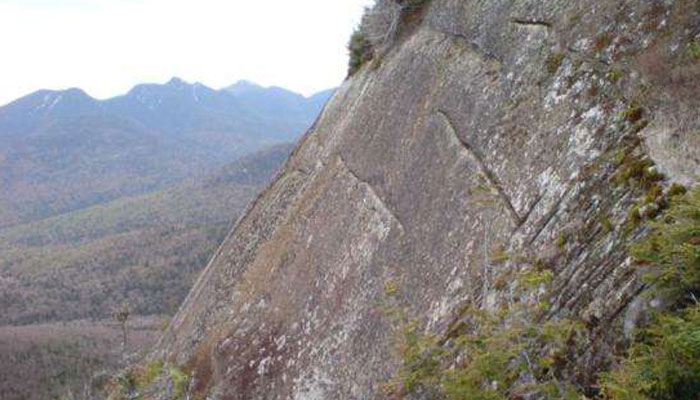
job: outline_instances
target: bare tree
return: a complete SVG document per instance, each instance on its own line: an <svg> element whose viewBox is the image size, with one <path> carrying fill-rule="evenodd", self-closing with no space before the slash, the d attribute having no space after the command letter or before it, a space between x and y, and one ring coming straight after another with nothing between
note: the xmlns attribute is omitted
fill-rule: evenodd
<svg viewBox="0 0 700 400"><path fill-rule="evenodd" d="M130 315L130 310L128 305L124 304L120 310L113 313L113 317L120 325L122 332L122 351L126 350L127 341L128 327L127 323Z"/></svg>
<svg viewBox="0 0 700 400"><path fill-rule="evenodd" d="M407 11L425 6L428 0L376 0L372 7L365 10L361 26L362 33L366 36L375 49L382 51L392 46L398 33L401 23L402 17Z"/></svg>
<svg viewBox="0 0 700 400"><path fill-rule="evenodd" d="M373 7L367 9L363 17L362 24L362 31L375 48L389 47L393 42L399 27L403 6L394 0L377 0Z"/></svg>

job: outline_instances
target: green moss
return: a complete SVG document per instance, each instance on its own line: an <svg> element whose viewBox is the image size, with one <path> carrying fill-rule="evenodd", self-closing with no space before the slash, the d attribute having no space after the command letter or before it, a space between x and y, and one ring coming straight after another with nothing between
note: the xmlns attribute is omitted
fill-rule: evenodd
<svg viewBox="0 0 700 400"><path fill-rule="evenodd" d="M648 204L644 209L644 217L649 220L655 219L659 214L662 210L655 204Z"/></svg>
<svg viewBox="0 0 700 400"><path fill-rule="evenodd" d="M633 102L630 106L621 112L620 117L627 122L634 123L642 119L644 112L644 108Z"/></svg>
<svg viewBox="0 0 700 400"><path fill-rule="evenodd" d="M687 192L687 188L683 185L677 183L673 183L669 189L668 191L668 195L669 197L673 197L686 194Z"/></svg>
<svg viewBox="0 0 700 400"><path fill-rule="evenodd" d="M613 179L614 183L618 185L626 185L632 183L639 188L645 190L650 190L660 181L666 178L664 175L654 168L654 163L650 160L642 156L633 156L626 154L623 158L621 166L619 170Z"/></svg>
<svg viewBox="0 0 700 400"><path fill-rule="evenodd" d="M661 186L657 184L652 186L647 193L645 197L645 203L649 204L656 203L656 201L660 199L663 195L663 190Z"/></svg>
<svg viewBox="0 0 700 400"><path fill-rule="evenodd" d="M395 281L391 280L385 283L383 288L384 294L385 296L390 297L395 296L399 291L399 287L398 285Z"/></svg>
<svg viewBox="0 0 700 400"><path fill-rule="evenodd" d="M601 227L604 234L606 234L610 233L614 231L614 227L610 219L610 216L606 214L602 214L597 216Z"/></svg>
<svg viewBox="0 0 700 400"><path fill-rule="evenodd" d="M637 227L641 224L642 220L642 215L640 207L637 205L631 207L628 213L626 222L628 226L629 230Z"/></svg>
<svg viewBox="0 0 700 400"><path fill-rule="evenodd" d="M630 128L631 133L636 134L643 130L644 129L649 125L649 121L645 120L646 119L642 119L635 122L634 122Z"/></svg>
<svg viewBox="0 0 700 400"><path fill-rule="evenodd" d="M561 66L565 57L564 53L558 52L553 52L547 59L545 63L545 67L548 73L552 75L556 74Z"/></svg>
<svg viewBox="0 0 700 400"><path fill-rule="evenodd" d="M540 270L534 269L526 272L522 275L520 281L523 287L530 289L535 289L540 286L549 284L553 279L553 275L552 271L548 270Z"/></svg>
<svg viewBox="0 0 700 400"><path fill-rule="evenodd" d="M491 259L492 263L502 263L507 261L511 258L510 257L509 253L503 250L498 250L497 248L497 250L493 252Z"/></svg>
<svg viewBox="0 0 700 400"><path fill-rule="evenodd" d="M135 373L136 387L140 390L147 388L150 385L160 376L164 368L164 364L162 360L157 360L152 362L151 362L144 367L136 370Z"/></svg>
<svg viewBox="0 0 700 400"><path fill-rule="evenodd" d="M173 396L175 400L185 399L185 395L187 391L190 379L189 375L188 375L177 367L175 366L170 366L168 369L170 378L173 386Z"/></svg>
<svg viewBox="0 0 700 400"><path fill-rule="evenodd" d="M618 166L622 165L626 159L628 155L628 153L626 149L619 149L615 151L614 161L617 166Z"/></svg>
<svg viewBox="0 0 700 400"><path fill-rule="evenodd" d="M569 234L567 233L562 233L557 237L556 242L557 247L561 249L565 248L569 240Z"/></svg>
<svg viewBox="0 0 700 400"><path fill-rule="evenodd" d="M124 371L123 371L116 375L109 384L108 393L108 400L124 400L133 396L131 396L137 389L137 378L134 369L129 369Z"/></svg>
<svg viewBox="0 0 700 400"><path fill-rule="evenodd" d="M144 366L133 367L124 371L115 377L109 384L107 390L108 394L108 400L142 399L147 398L145 394L151 392L155 383L159 378L170 383L172 390L170 400L182 400L186 399L190 379L189 375L176 366L167 364L160 360L156 360Z"/></svg>
<svg viewBox="0 0 700 400"><path fill-rule="evenodd" d="M647 169L654 164L649 160L644 158L629 158L624 164L623 168L618 175L621 179L625 180L632 179L642 179L645 174Z"/></svg>
<svg viewBox="0 0 700 400"><path fill-rule="evenodd" d="M697 40L693 40L686 46L686 50L685 51L684 56L687 60L694 61L700 60L700 42Z"/></svg>
<svg viewBox="0 0 700 400"><path fill-rule="evenodd" d="M607 77L610 82L614 84L618 82L623 76L624 75L622 70L615 68L611 68L609 72L608 73Z"/></svg>

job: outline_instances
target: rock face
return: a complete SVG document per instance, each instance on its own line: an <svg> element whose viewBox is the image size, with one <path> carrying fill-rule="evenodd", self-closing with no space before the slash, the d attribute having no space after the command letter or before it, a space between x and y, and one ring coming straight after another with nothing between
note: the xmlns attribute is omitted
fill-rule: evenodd
<svg viewBox="0 0 700 400"><path fill-rule="evenodd" d="M679 123L678 110L692 110L698 99L697 89L680 98L678 86L694 85L699 71L688 53L696 38L700 10L694 1L651 2L600 0L435 0L429 3L420 23L340 87L272 184L247 210L198 281L158 346L156 354L193 370L193 391L219 399L354 399L379 397L381 384L396 372L386 287L395 293L393 302L406 306L426 331L442 335L465 304L490 310L513 294L508 290L518 271L539 262L552 270L549 317L578 317L587 323L596 346L582 360L575 382L583 388L594 383L596 371L607 366L612 349L635 324L639 311L645 307L637 271L626 254L627 243L641 232L624 228L628 213L644 190L619 178L626 156L642 158L649 154L670 180L693 182L697 164L697 116L687 116ZM509 261L494 261L496 252L510 255ZM663 77L665 69L676 71L676 78ZM664 137L674 137L675 147L667 147Z"/></svg>

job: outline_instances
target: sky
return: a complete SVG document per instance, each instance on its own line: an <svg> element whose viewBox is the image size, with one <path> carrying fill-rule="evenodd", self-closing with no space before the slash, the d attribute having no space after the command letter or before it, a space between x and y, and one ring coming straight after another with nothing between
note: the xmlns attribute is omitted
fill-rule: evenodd
<svg viewBox="0 0 700 400"><path fill-rule="evenodd" d="M280 86L307 95L339 85L345 76L347 65L346 44L353 29L360 20L363 8L371 4L371 0L58 0L0 0L0 105L39 89L63 89L78 86L94 97L102 99L125 93L136 84L149 82L164 83L175 76L190 82L198 82L219 89L243 78L265 86Z"/></svg>

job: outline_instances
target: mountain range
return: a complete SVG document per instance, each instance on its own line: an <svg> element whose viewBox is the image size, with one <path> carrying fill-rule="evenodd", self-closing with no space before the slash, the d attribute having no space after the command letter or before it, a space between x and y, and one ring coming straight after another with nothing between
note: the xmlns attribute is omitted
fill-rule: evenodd
<svg viewBox="0 0 700 400"><path fill-rule="evenodd" d="M333 91L325 91L308 98L278 87L265 88L245 80L219 91L200 84L190 84L176 78L164 85L150 84L137 86L125 95L100 102L81 90L39 91L0 108L0 306L0 372L12 368L16 374L0 374L0 398L25 400L59 398L66 393L82 391L99 372L122 366L121 330L110 321L112 312L126 305L131 309L128 355L154 344L163 317L174 313L196 278L243 210L289 155L295 139L309 126Z"/></svg>
<svg viewBox="0 0 700 400"><path fill-rule="evenodd" d="M293 141L311 124L333 90L325 91L308 97L277 87L264 88L251 82L242 81L221 90L215 90L199 83L190 84L177 77L164 84L144 84L136 86L125 95L105 100L97 100L77 88L59 91L41 90L21 98L0 108L0 215L0 229L107 202L121 197L145 193L221 167L235 159L272 144Z"/></svg>

